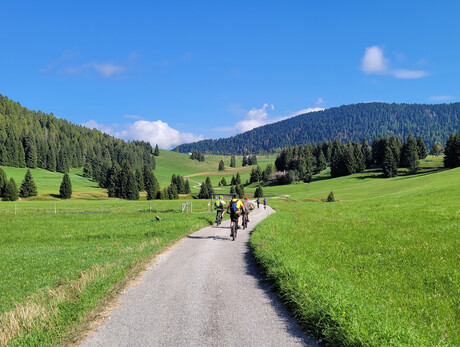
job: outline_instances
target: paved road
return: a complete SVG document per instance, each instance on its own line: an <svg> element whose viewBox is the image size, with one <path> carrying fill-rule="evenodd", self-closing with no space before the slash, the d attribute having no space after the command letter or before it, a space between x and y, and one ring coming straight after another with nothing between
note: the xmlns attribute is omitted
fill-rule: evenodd
<svg viewBox="0 0 460 347"><path fill-rule="evenodd" d="M240 230L236 241L231 241L229 234L229 220L218 227L212 226L204 228L181 241L176 247L160 256L152 266L140 278L141 283L126 290L120 297L121 304L114 310L100 327L81 344L85 346L294 346L315 345L315 341L308 338L288 314L278 299L263 282L248 247L249 233L255 225L273 211L270 207L264 210L261 204L261 208L253 211L250 216L251 221L245 231Z"/></svg>

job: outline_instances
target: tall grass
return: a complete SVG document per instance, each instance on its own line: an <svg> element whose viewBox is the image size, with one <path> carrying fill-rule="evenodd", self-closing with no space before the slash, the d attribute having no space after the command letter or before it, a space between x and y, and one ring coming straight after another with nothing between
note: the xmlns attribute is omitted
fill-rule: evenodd
<svg viewBox="0 0 460 347"><path fill-rule="evenodd" d="M379 179L367 174L284 187L284 191L289 198L269 201L279 212L259 224L251 239L251 245L260 264L304 327L336 345L370 346L405 345L409 346L430 345L460 345L459 315L460 305L460 207L458 198L460 194L460 169L387 179ZM317 202L325 199L332 189L338 203ZM282 193L283 187L265 187L267 191Z"/></svg>

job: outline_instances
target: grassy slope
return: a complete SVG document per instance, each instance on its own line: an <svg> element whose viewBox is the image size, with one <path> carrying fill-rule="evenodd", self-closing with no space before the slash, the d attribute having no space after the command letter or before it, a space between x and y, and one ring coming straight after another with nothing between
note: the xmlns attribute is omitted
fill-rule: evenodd
<svg viewBox="0 0 460 347"><path fill-rule="evenodd" d="M148 204L144 201L127 201L117 200L104 202L104 214L100 201L72 201L58 202L58 213L54 215L54 202L39 201L9 202L0 202L0 274L0 346L7 341L20 345L56 345L74 327L80 325L82 318L99 304L116 283L125 279L130 271L136 273L143 269L142 265L164 246L210 223L213 215L196 213L192 214L181 214L179 201L151 201L154 213L148 213ZM195 201L194 210L205 210L205 202ZM14 215L14 204L18 206L18 214ZM161 217L161 222L155 219L156 214Z"/></svg>
<svg viewBox="0 0 460 347"><path fill-rule="evenodd" d="M460 227L460 212L458 202L460 194L460 169L385 179L376 178L377 174L362 174L327 180L319 180L309 184L301 184L263 188L266 193L291 196L286 200L268 199L279 212L258 227L251 240L256 256L279 289L283 298L290 304L304 326L336 344L351 345L460 345L458 322L460 290L460 267L458 231ZM338 203L321 203L332 189ZM430 166L428 159L422 165Z"/></svg>

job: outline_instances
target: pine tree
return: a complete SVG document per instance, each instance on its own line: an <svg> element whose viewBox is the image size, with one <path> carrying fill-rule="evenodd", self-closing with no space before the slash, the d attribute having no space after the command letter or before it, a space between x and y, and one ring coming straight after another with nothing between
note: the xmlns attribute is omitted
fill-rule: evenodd
<svg viewBox="0 0 460 347"><path fill-rule="evenodd" d="M158 144L156 144L153 154L153 155L158 157L160 154Z"/></svg>
<svg viewBox="0 0 460 347"><path fill-rule="evenodd" d="M263 196L263 190L261 185L259 185L256 189L254 193L254 198L262 198Z"/></svg>
<svg viewBox="0 0 460 347"><path fill-rule="evenodd" d="M205 181L206 186L207 184L207 189L209 194L209 198L214 192L214 191L212 183L209 177L210 176L208 176Z"/></svg>
<svg viewBox="0 0 460 347"><path fill-rule="evenodd" d="M331 191L328 196L326 200L328 202L333 202L335 201L335 197L334 196L333 191Z"/></svg>
<svg viewBox="0 0 460 347"><path fill-rule="evenodd" d="M3 197L3 192L4 194L5 187L7 183L7 176L3 169L0 166L0 198Z"/></svg>
<svg viewBox="0 0 460 347"><path fill-rule="evenodd" d="M241 184L237 184L235 188L235 192L239 195L240 198L244 197L244 195L245 195L243 186Z"/></svg>
<svg viewBox="0 0 460 347"><path fill-rule="evenodd" d="M365 164L365 168L367 169L371 168L373 164L372 155L372 149L369 145L366 138L365 140L364 138L361 148L363 155Z"/></svg>
<svg viewBox="0 0 460 347"><path fill-rule="evenodd" d="M208 190L208 185L204 181L201 185L199 195L198 193L198 198L201 199L209 199L211 196Z"/></svg>
<svg viewBox="0 0 460 347"><path fill-rule="evenodd" d="M25 155L26 166L30 168L36 168L37 166L37 147L36 143L35 138L33 135L33 132L29 132L24 141L24 145Z"/></svg>
<svg viewBox="0 0 460 347"><path fill-rule="evenodd" d="M224 163L223 160L220 160L218 168L218 171L224 171L225 169Z"/></svg>
<svg viewBox="0 0 460 347"><path fill-rule="evenodd" d="M233 184L230 188L230 193L231 195L236 193L235 187Z"/></svg>
<svg viewBox="0 0 460 347"><path fill-rule="evenodd" d="M425 159L427 155L427 149L423 140L421 136L418 136L417 141L417 147L418 155L419 159Z"/></svg>
<svg viewBox="0 0 460 347"><path fill-rule="evenodd" d="M410 132L407 138L406 142L403 148L401 155L401 162L402 166L408 168L411 175L417 172L419 163L418 156L416 141Z"/></svg>
<svg viewBox="0 0 460 347"><path fill-rule="evenodd" d="M139 193L138 186L136 180L136 179L132 170L130 170L127 177L126 184L126 193L125 198L129 200L138 200L139 198Z"/></svg>
<svg viewBox="0 0 460 347"><path fill-rule="evenodd" d="M3 201L16 201L18 198L18 190L15 182L13 178L10 178L10 179L6 184L4 188L3 195Z"/></svg>
<svg viewBox="0 0 460 347"><path fill-rule="evenodd" d="M247 159L246 155L243 155L242 162L242 167L248 166L247 165Z"/></svg>
<svg viewBox="0 0 460 347"><path fill-rule="evenodd" d="M449 168L455 168L460 166L460 135L457 133L450 135L446 143L444 150L445 157L444 158L444 167Z"/></svg>
<svg viewBox="0 0 460 347"><path fill-rule="evenodd" d="M144 186L144 181L143 176L140 170L138 169L136 169L135 172L135 177L138 188L138 191L144 191L145 187Z"/></svg>
<svg viewBox="0 0 460 347"><path fill-rule="evenodd" d="M156 198L158 193L160 189L158 182L154 175L153 171L146 166L144 166L143 171L144 180L144 184L147 195L147 200L151 200Z"/></svg>
<svg viewBox="0 0 460 347"><path fill-rule="evenodd" d="M83 177L90 178L93 176L92 165L89 159L87 159L84 165L83 172Z"/></svg>
<svg viewBox="0 0 460 347"><path fill-rule="evenodd" d="M233 186L237 184L236 181L236 179L234 175L232 175L231 184Z"/></svg>
<svg viewBox="0 0 460 347"><path fill-rule="evenodd" d="M28 169L26 173L25 177L21 184L19 194L19 196L25 198L38 195L37 194L37 188L33 180L30 170Z"/></svg>
<svg viewBox="0 0 460 347"><path fill-rule="evenodd" d="M236 160L234 155L231 156L230 167L236 167Z"/></svg>
<svg viewBox="0 0 460 347"><path fill-rule="evenodd" d="M227 181L226 181L225 177L222 177L221 182L220 180L221 186L226 186L227 185Z"/></svg>
<svg viewBox="0 0 460 347"><path fill-rule="evenodd" d="M397 176L398 172L398 163L390 146L391 145L388 145L385 150L384 160L383 161L382 165L382 169L384 176L384 177L388 178L392 177Z"/></svg>
<svg viewBox="0 0 460 347"><path fill-rule="evenodd" d="M69 174L66 172L63 177L60 187L59 191L60 193L60 197L63 199L70 199L72 194L72 187L70 179Z"/></svg>
<svg viewBox="0 0 460 347"><path fill-rule="evenodd" d="M235 178L235 181L236 185L240 185L241 183L241 177L238 171Z"/></svg>
<svg viewBox="0 0 460 347"><path fill-rule="evenodd" d="M107 180L107 184L108 196L111 197L116 197L120 198L121 197L120 184L121 174L121 170L118 164L118 163L115 162L112 166L107 175L108 175Z"/></svg>
<svg viewBox="0 0 460 347"><path fill-rule="evenodd" d="M185 181L185 185L184 190L185 188L184 194L190 194L191 192L191 190L189 180L187 180Z"/></svg>

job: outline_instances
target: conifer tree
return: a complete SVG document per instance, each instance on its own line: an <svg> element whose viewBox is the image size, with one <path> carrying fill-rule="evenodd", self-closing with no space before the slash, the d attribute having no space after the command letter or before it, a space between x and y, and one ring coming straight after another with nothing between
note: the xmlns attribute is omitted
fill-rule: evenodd
<svg viewBox="0 0 460 347"><path fill-rule="evenodd" d="M230 190L230 194L235 194L236 193L235 186L233 185L231 185Z"/></svg>
<svg viewBox="0 0 460 347"><path fill-rule="evenodd" d="M248 165L246 164L248 164L246 155L243 155L242 162L242 166L244 167Z"/></svg>
<svg viewBox="0 0 460 347"><path fill-rule="evenodd" d="M121 170L118 164L118 163L115 162L112 166L108 173L107 182L108 197L121 197L120 181L121 177Z"/></svg>
<svg viewBox="0 0 460 347"><path fill-rule="evenodd" d="M384 177L388 178L392 177L397 176L398 172L398 163L390 146L391 145L388 145L385 150L384 160L383 161L382 165L382 169L384 176Z"/></svg>
<svg viewBox="0 0 460 347"><path fill-rule="evenodd" d="M449 168L455 168L460 166L460 135L457 133L450 135L446 143L444 150L445 157L444 158L444 167Z"/></svg>
<svg viewBox="0 0 460 347"><path fill-rule="evenodd" d="M69 174L66 172L63 177L60 187L59 191L60 193L60 197L64 199L70 199L72 194L72 187L70 179Z"/></svg>
<svg viewBox="0 0 460 347"><path fill-rule="evenodd" d="M127 177L126 184L126 193L125 198L129 200L138 200L139 198L139 192L138 187L134 173L130 170Z"/></svg>
<svg viewBox="0 0 460 347"><path fill-rule="evenodd" d="M7 183L7 176L3 169L0 166L0 198L3 197L4 190Z"/></svg>
<svg viewBox="0 0 460 347"><path fill-rule="evenodd" d="M83 170L83 177L90 178L93 176L92 167L92 165L89 159L87 159L84 165Z"/></svg>
<svg viewBox="0 0 460 347"><path fill-rule="evenodd" d="M254 198L262 198L263 196L263 190L261 185L259 185L256 189L254 193Z"/></svg>
<svg viewBox="0 0 460 347"><path fill-rule="evenodd" d="M231 156L230 167L236 167L236 160L234 155Z"/></svg>
<svg viewBox="0 0 460 347"><path fill-rule="evenodd" d="M37 194L37 188L34 182L31 174L30 169L28 169L25 176L23 181L22 182L20 187L19 196L25 198L38 195Z"/></svg>
<svg viewBox="0 0 460 347"><path fill-rule="evenodd" d="M418 156L416 141L410 132L407 138L406 142L403 148L401 155L401 162L402 166L408 168L411 175L417 172L419 163Z"/></svg>
<svg viewBox="0 0 460 347"><path fill-rule="evenodd" d="M144 191L145 187L144 186L144 181L143 176L140 170L138 169L136 169L135 172L135 177L138 188L138 191Z"/></svg>
<svg viewBox="0 0 460 347"><path fill-rule="evenodd" d="M326 201L329 202L333 202L335 201L335 197L334 196L333 191L331 191L328 196Z"/></svg>
<svg viewBox="0 0 460 347"><path fill-rule="evenodd" d="M418 155L419 159L425 159L427 155L427 149L423 140L421 136L419 135L417 139L417 147Z"/></svg>
<svg viewBox="0 0 460 347"><path fill-rule="evenodd" d="M210 198L211 196L211 194L215 192L214 191L212 183L209 177L210 176L208 176L205 181L206 186L207 184L207 188L209 195Z"/></svg>
<svg viewBox="0 0 460 347"><path fill-rule="evenodd" d="M316 164L314 172L316 173L320 173L321 171L325 170L327 166L326 159L322 150L321 149L316 152L318 153L316 157Z"/></svg>
<svg viewBox="0 0 460 347"><path fill-rule="evenodd" d="M160 154L158 144L156 144L153 154L153 155L158 157Z"/></svg>
<svg viewBox="0 0 460 347"><path fill-rule="evenodd" d="M241 177L238 171L235 178L235 181L236 185L240 185L241 183Z"/></svg>
<svg viewBox="0 0 460 347"><path fill-rule="evenodd" d="M185 185L184 190L185 188L184 194L190 194L191 192L191 190L189 180L187 180L185 181Z"/></svg>
<svg viewBox="0 0 460 347"><path fill-rule="evenodd" d="M223 160L220 160L218 168L218 171L224 171L225 169L224 163Z"/></svg>
<svg viewBox="0 0 460 347"><path fill-rule="evenodd" d="M227 185L227 181L226 181L225 177L222 177L221 182L220 180L221 186L226 186Z"/></svg>
<svg viewBox="0 0 460 347"><path fill-rule="evenodd" d="M231 184L233 186L237 184L236 181L236 179L234 175L232 175Z"/></svg>
<svg viewBox="0 0 460 347"><path fill-rule="evenodd" d="M24 141L24 145L25 155L26 166L30 168L36 168L37 166L37 147L35 139L32 132L29 132Z"/></svg>
<svg viewBox="0 0 460 347"><path fill-rule="evenodd" d="M151 200L157 198L157 195L160 190L160 188L157 180L154 175L153 171L146 166L144 166L143 171L144 180L144 184L147 195L147 200Z"/></svg>
<svg viewBox="0 0 460 347"><path fill-rule="evenodd" d="M373 164L372 155L372 150L368 143L367 139L364 139L362 144L361 148L363 155L365 164L365 168L367 169L371 168Z"/></svg>
<svg viewBox="0 0 460 347"><path fill-rule="evenodd" d="M10 178L9 182L8 180L4 188L3 195L3 201L16 201L18 198L18 190L15 182L13 178Z"/></svg>
<svg viewBox="0 0 460 347"><path fill-rule="evenodd" d="M211 196L209 191L208 190L208 186L205 181L201 185L199 195L198 193L198 198L201 199L209 199Z"/></svg>
<svg viewBox="0 0 460 347"><path fill-rule="evenodd" d="M240 196L238 197L243 198L245 193L244 194L244 189L242 185L240 184L239 184L235 186L235 192Z"/></svg>

